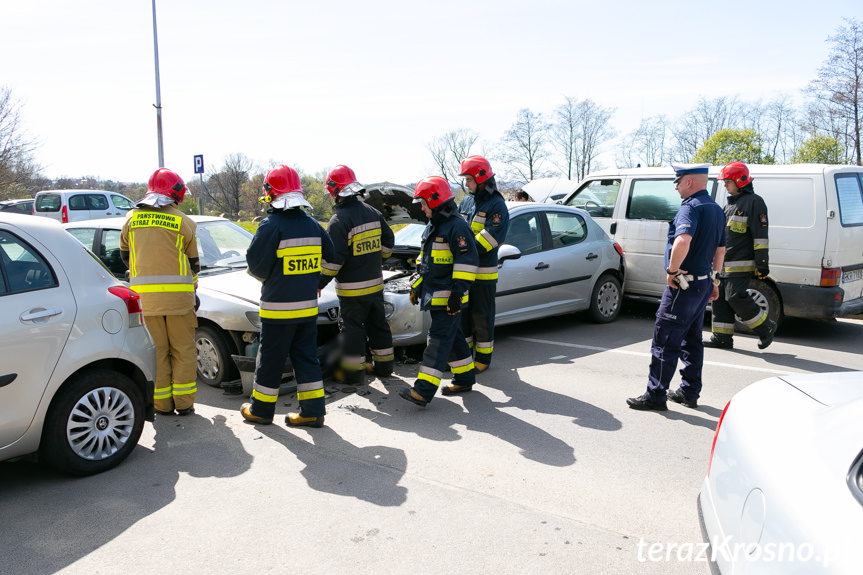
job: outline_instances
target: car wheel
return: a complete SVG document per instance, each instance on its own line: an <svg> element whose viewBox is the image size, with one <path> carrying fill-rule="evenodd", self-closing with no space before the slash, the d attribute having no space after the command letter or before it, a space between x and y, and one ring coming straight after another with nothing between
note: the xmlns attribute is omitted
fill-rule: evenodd
<svg viewBox="0 0 863 575"><path fill-rule="evenodd" d="M222 333L211 326L205 325L197 328L195 334L197 369L197 376L206 384L213 387L219 387L224 381L231 381L239 377L236 367L231 357L231 353Z"/></svg>
<svg viewBox="0 0 863 575"><path fill-rule="evenodd" d="M768 318L776 323L781 324L784 318L781 301L777 292L769 283L751 277L747 291L762 310L766 311ZM743 324L735 314L735 331L740 333L753 335L755 333Z"/></svg>
<svg viewBox="0 0 863 575"><path fill-rule="evenodd" d="M142 432L144 421L143 407L145 403L142 390L122 373L106 370L91 370L77 375L61 388L55 396L47 413L40 448L40 457L56 468L68 473L78 475L89 475L105 471L121 463L136 446Z"/></svg>
<svg viewBox="0 0 863 575"><path fill-rule="evenodd" d="M607 323L613 321L618 317L621 307L621 286L619 281L613 274L607 273L601 276L594 286L590 301L589 314L592 320L597 323Z"/></svg>

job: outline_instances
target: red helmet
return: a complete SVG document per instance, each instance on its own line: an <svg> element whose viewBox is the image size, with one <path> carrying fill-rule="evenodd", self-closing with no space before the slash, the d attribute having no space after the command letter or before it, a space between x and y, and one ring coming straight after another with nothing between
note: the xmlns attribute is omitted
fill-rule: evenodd
<svg viewBox="0 0 863 575"><path fill-rule="evenodd" d="M721 180L733 180L739 189L752 182L753 178L750 177L749 170L745 163L737 161L726 164L720 171L718 177Z"/></svg>
<svg viewBox="0 0 863 575"><path fill-rule="evenodd" d="M150 177L148 183L148 193L154 193L163 195L178 203L182 203L185 194L188 190L182 178L175 172L166 168L159 168Z"/></svg>
<svg viewBox="0 0 863 575"><path fill-rule="evenodd" d="M474 155L468 157L461 162L459 176L471 175L478 184L482 183L494 176L489 161L483 157L478 155Z"/></svg>
<svg viewBox="0 0 863 575"><path fill-rule="evenodd" d="M265 193L259 200L265 203L271 203L274 208L290 208L302 205L309 206L303 196L303 192L299 175L293 168L282 164L269 171L264 179L263 188Z"/></svg>
<svg viewBox="0 0 863 575"><path fill-rule="evenodd" d="M344 165L337 165L327 174L326 183L326 188L333 198L340 196L344 197L354 195L361 186L357 181L356 175L352 169Z"/></svg>
<svg viewBox="0 0 863 575"><path fill-rule="evenodd" d="M421 179L416 185L414 195L414 203L424 199L430 208L434 209L453 197L451 191L449 182L441 176L431 176Z"/></svg>

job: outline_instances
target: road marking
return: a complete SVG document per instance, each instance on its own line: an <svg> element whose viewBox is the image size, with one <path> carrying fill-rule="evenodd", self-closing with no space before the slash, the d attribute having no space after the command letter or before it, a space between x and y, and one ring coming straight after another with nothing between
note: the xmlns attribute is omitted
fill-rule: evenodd
<svg viewBox="0 0 863 575"><path fill-rule="evenodd" d="M616 349L585 345L551 341L532 338L520 337L513 337L512 339L529 342L536 343L574 348L600 352L607 352L648 358L652 355L649 353ZM703 364L718 367L738 369L748 371L759 372L782 375L788 375L796 373L809 373L804 371L794 371L755 367L708 361L704 361Z"/></svg>

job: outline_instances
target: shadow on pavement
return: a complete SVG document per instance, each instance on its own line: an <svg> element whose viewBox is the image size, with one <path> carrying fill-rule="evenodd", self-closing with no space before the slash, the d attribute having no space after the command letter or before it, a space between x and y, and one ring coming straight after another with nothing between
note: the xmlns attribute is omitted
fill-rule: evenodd
<svg viewBox="0 0 863 575"><path fill-rule="evenodd" d="M130 456L116 468L94 476L80 478L62 474L45 465L22 461L0 463L0 556L2 560L2 572L19 575L42 575L59 571L110 541L139 521L173 502L180 471L196 477L229 477L238 475L249 469L252 459L228 427L224 416L217 416L211 421L197 415L183 416L157 417L154 450L138 445Z"/></svg>

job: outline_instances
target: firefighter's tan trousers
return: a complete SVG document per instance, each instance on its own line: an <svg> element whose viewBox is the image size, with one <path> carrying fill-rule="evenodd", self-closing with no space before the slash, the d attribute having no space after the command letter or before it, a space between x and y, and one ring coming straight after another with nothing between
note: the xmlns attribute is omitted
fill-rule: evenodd
<svg viewBox="0 0 863 575"><path fill-rule="evenodd" d="M196 390L196 362L195 329L197 325L197 319L194 311L190 309L188 313L181 315L155 316L145 316L145 324L155 343L157 360L157 368L155 385L154 406L156 410L167 412L189 408L194 405Z"/></svg>

